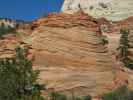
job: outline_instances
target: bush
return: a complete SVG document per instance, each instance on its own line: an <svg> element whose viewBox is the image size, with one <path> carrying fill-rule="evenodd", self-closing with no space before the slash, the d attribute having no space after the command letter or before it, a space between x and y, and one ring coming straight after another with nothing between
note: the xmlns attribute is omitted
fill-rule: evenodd
<svg viewBox="0 0 133 100"><path fill-rule="evenodd" d="M110 93L105 94L102 96L102 100L133 100L133 91L128 89L126 85L123 86L114 91Z"/></svg>
<svg viewBox="0 0 133 100"><path fill-rule="evenodd" d="M62 94L54 91L50 93L50 97L51 99L49 100L68 100L66 96L63 94Z"/></svg>
<svg viewBox="0 0 133 100"><path fill-rule="evenodd" d="M43 99L40 94L42 89L44 89L43 85L38 84L37 81L39 72L37 71L33 71L32 66L32 62L26 59L27 49L17 48L16 49L16 57L14 58L8 59L8 58L0 60L0 100L43 100Z"/></svg>

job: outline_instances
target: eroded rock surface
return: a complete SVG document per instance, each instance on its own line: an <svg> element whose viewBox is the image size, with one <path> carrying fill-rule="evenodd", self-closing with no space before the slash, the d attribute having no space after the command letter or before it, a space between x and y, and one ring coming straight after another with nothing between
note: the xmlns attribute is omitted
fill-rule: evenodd
<svg viewBox="0 0 133 100"><path fill-rule="evenodd" d="M110 55L109 55L107 47L103 46L99 37L100 35L96 33L99 31L99 25L97 21L93 18L88 15L79 13L81 14L70 15L68 14L65 15L61 14L56 14L51 16L47 18L41 19L33 23L33 26L37 26L36 27L33 32L25 41L27 43L32 45L36 52L35 55L35 69L39 69L41 70L41 74L40 76L42 80L41 82L45 82L49 84L47 84L48 89L54 89L58 91L62 91L71 94L73 91L75 95L81 95L79 96L91 94L92 95L102 94L104 92L109 90L106 86L114 81L115 77L115 65L114 65Z"/></svg>

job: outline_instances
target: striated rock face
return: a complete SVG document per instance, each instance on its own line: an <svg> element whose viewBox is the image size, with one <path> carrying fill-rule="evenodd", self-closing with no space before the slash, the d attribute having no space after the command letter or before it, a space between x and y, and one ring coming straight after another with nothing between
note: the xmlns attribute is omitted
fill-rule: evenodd
<svg viewBox="0 0 133 100"><path fill-rule="evenodd" d="M31 46L23 42L23 40L20 36L13 34L8 34L4 36L3 37L0 41L0 59L7 58L11 58L15 57L16 53L15 52L15 48L19 47L19 46L23 48L27 48L28 50L27 57L29 60L33 60L34 59L33 54L33 52L31 55L32 50L33 51Z"/></svg>
<svg viewBox="0 0 133 100"><path fill-rule="evenodd" d="M35 28L43 25L53 27L58 27L69 28L79 26L83 26L87 28L88 30L93 31L99 33L100 29L99 31L99 23L96 19L91 16L88 16L90 15L83 13L85 12L80 11L74 14L68 14L62 13L56 14L58 13L52 13L47 16L49 17L39 19L33 22L32 27Z"/></svg>
<svg viewBox="0 0 133 100"><path fill-rule="evenodd" d="M46 82L47 84L47 88L49 89L53 89L67 93L70 95L72 93L79 96L91 94L92 95L102 94L104 92L108 91L108 89L113 89L112 87L108 87L107 88L108 84L112 83L116 76L115 71L115 65L114 65L110 55L108 53L107 47L105 47L101 44L100 35L96 33L99 31L98 21L97 23L96 19L88 15L79 13L73 14L75 15L64 14L60 13L62 14L53 14L48 16L48 18L40 19L34 22L33 21L33 26L36 27L32 33L24 42L25 42L32 45L36 52L35 55L34 69L40 69L41 71L40 77L42 78L41 82Z"/></svg>
<svg viewBox="0 0 133 100"><path fill-rule="evenodd" d="M133 9L132 4L133 6L133 1L131 0L65 0L61 10L62 12L71 13L76 12L80 9L81 9L87 13L92 15L93 16L97 18L102 17L104 17L108 19L109 20L116 21L121 20L133 15Z"/></svg>

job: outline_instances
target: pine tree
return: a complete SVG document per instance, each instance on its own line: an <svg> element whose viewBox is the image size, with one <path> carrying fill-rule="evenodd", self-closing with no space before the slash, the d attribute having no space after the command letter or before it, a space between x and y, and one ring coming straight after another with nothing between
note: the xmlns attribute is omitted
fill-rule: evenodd
<svg viewBox="0 0 133 100"><path fill-rule="evenodd" d="M125 64L125 66L131 69L133 69L133 61L128 57L130 53L129 50L129 49L131 46L129 44L128 36L130 32L128 31L130 30L122 29L120 33L122 34L120 40L120 45L118 49L119 53L119 57L121 61Z"/></svg>
<svg viewBox="0 0 133 100"><path fill-rule="evenodd" d="M39 72L37 71L33 71L32 66L32 62L26 58L27 50L28 49L16 48L16 57L11 59L1 59L0 62L0 100L43 100L43 99L40 94L41 94L41 90L45 88L42 87L44 86L39 84L37 82Z"/></svg>

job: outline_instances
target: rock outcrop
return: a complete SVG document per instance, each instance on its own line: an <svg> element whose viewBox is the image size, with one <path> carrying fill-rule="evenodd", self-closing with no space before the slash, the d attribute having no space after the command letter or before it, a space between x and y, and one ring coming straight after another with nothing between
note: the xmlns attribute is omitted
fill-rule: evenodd
<svg viewBox="0 0 133 100"><path fill-rule="evenodd" d="M31 27L30 26L30 22L27 22L22 20L18 20L7 18L0 18L0 26L4 24L4 26L9 27L10 27L23 30L30 29Z"/></svg>
<svg viewBox="0 0 133 100"><path fill-rule="evenodd" d="M132 4L133 6L133 1L131 0L65 0L61 11L64 12L68 13L72 13L76 12L81 9L87 13L92 15L93 16L97 18L102 17L104 17L108 19L109 20L116 21L125 19L133 15L133 9Z"/></svg>
<svg viewBox="0 0 133 100"><path fill-rule="evenodd" d="M40 78L42 79L41 82L47 82L47 88L49 89L53 89L67 93L68 93L69 96L72 93L79 96L86 95L90 94L94 96L110 90L114 88L108 88L108 85L114 81L116 77L115 70L115 66L112 60L110 55L109 55L107 47L103 46L100 39L99 22L94 18L82 12L78 13L76 13L72 15L70 14L63 14L65 13L57 14L51 14L46 18L44 18L34 21L32 26L35 28L32 33L28 38L26 38L24 42L28 44L31 44L35 51L35 57L34 68L37 69L41 70Z"/></svg>

